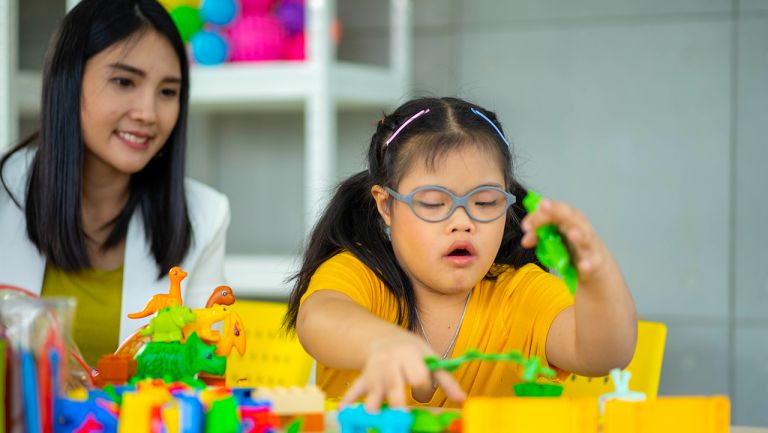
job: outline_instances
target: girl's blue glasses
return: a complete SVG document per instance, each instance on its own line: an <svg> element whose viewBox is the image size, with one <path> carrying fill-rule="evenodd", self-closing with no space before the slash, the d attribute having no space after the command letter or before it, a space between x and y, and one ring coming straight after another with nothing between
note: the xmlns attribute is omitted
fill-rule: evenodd
<svg viewBox="0 0 768 433"><path fill-rule="evenodd" d="M408 205L417 217L428 222L440 222L449 218L458 207L463 207L470 218L478 222L492 222L505 214L508 208L516 202L516 196L498 187L492 186L479 186L461 197L457 196L444 187L432 185L418 187L407 195L402 195L388 187L383 187L392 197Z"/></svg>

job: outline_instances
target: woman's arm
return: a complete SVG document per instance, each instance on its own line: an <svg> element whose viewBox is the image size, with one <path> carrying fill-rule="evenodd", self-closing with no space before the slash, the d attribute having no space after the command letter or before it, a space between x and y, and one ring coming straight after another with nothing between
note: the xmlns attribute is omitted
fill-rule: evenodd
<svg viewBox="0 0 768 433"><path fill-rule="evenodd" d="M409 332L377 317L342 293L331 290L322 290L309 295L299 310L296 329L300 340L307 351L320 362L332 368L358 370L361 374L344 397L342 404L348 404L365 395L365 405L369 411L378 410L385 399L393 407L405 406L405 385L412 385L414 399L427 402L436 391L432 384L432 376L426 367L424 357L435 354L425 341ZM450 400L461 401L465 398L464 392L447 371L439 371L434 374L435 382L441 385Z"/></svg>
<svg viewBox="0 0 768 433"><path fill-rule="evenodd" d="M547 338L546 351L550 363L568 371L587 376L598 376L606 374L611 368L626 367L633 355L637 337L637 320L634 302L618 266L607 247L583 214L566 204L543 199L538 209L523 220L522 225L525 234L522 240L523 247L534 247L537 242L535 229L545 224L555 224L568 241L574 264L578 270L579 282L573 306L562 311L553 321Z"/></svg>

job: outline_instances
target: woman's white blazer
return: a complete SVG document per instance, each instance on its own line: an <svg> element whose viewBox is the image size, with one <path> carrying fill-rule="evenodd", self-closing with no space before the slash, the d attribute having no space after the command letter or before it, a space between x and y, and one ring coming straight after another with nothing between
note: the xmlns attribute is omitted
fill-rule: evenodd
<svg viewBox="0 0 768 433"><path fill-rule="evenodd" d="M224 259L226 232L230 221L229 203L226 196L194 180L187 179L185 184L188 212L193 232L192 244L183 262L178 265L189 274L182 282L182 295L184 304L196 308L203 307L207 298L215 287L224 284ZM125 249L120 326L120 342L139 327L148 322L149 318L141 319L128 319L127 314L140 311L153 294L169 292L169 279L167 275L158 280L158 270L145 235L141 214L137 210L130 220ZM0 186L0 283L19 287L37 294L41 291L46 264L46 260L28 238L24 211L15 204L4 187ZM35 152L31 150L22 150L13 155L4 168L2 175L6 184L19 203L24 206L29 167ZM56 221L47 221L55 225Z"/></svg>

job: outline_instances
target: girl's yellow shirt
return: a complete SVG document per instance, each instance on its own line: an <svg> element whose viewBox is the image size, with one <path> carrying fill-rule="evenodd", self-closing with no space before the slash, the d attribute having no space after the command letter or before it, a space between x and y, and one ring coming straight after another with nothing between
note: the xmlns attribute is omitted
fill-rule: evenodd
<svg viewBox="0 0 768 433"><path fill-rule="evenodd" d="M50 264L46 265L41 293L41 297L72 297L77 301L74 319L72 326L73 337L86 361L90 365L95 367L98 360L102 355L114 352L118 347L123 278L123 266L111 271L92 269L88 269L73 273L66 272Z"/></svg>
<svg viewBox="0 0 768 433"><path fill-rule="evenodd" d="M563 281L532 264L528 264L519 269L508 268L495 279L483 279L474 287L456 343L450 358L459 356L472 347L486 353L499 353L517 350L527 357L538 356L543 365L549 365L545 351L547 335L552 322L561 311L574 303ZM396 324L397 312L397 301L384 284L366 265L350 252L344 251L324 262L314 274L301 302L319 290L335 290L348 296L355 302L384 320ZM515 364L507 362L486 362L474 361L463 365L452 374L469 396L512 396L514 384L521 382L522 369ZM331 368L317 363L317 385L323 389L329 398L342 397L360 372ZM448 401L442 389L438 389L430 402L421 404L413 400L408 391L408 405L450 406L457 406ZM568 373L551 366L557 370L559 379L564 378Z"/></svg>

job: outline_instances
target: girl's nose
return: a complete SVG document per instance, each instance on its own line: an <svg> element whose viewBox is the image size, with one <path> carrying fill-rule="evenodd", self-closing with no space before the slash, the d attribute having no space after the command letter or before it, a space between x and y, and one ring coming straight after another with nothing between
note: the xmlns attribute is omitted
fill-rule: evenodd
<svg viewBox="0 0 768 433"><path fill-rule="evenodd" d="M154 95L148 93L143 94L138 97L130 113L132 119L148 124L154 124L157 120L157 101Z"/></svg>
<svg viewBox="0 0 768 433"><path fill-rule="evenodd" d="M466 231L470 232L474 231L475 227L475 222L469 215L467 211L463 206L460 206L455 209L453 213L448 220L449 224L448 226L451 232L460 231Z"/></svg>

